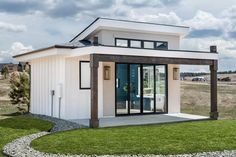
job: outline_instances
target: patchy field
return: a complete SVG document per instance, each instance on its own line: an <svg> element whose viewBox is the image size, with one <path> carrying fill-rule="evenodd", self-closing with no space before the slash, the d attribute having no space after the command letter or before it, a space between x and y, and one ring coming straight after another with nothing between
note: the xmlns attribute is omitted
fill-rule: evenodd
<svg viewBox="0 0 236 157"><path fill-rule="evenodd" d="M185 113L188 113L201 115L208 116L210 111L210 87L209 83L203 83L187 81L182 81L181 84L181 111ZM236 119L236 95L235 97L236 91L236 85L234 85L230 83L222 83L222 82L218 84L218 109L220 114L220 118L227 119Z"/></svg>
<svg viewBox="0 0 236 157"><path fill-rule="evenodd" d="M10 84L8 79L4 80L0 80L0 119L2 119L8 117L7 115L9 115L13 113L16 113L18 111L17 107L12 105L10 101L10 99L8 95L8 94L10 91Z"/></svg>

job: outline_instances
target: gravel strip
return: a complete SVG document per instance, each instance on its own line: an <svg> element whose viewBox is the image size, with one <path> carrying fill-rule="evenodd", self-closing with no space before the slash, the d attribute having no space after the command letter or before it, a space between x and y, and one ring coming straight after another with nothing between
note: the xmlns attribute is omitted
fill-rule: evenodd
<svg viewBox="0 0 236 157"><path fill-rule="evenodd" d="M53 154L41 152L38 151L33 149L30 145L31 141L40 137L43 136L50 134L54 132L69 130L74 129L84 128L86 126L79 125L79 124L56 118L40 115L32 115L33 117L49 121L55 124L55 125L52 130L49 131L51 132L42 132L34 134L33 134L19 138L9 143L3 147L3 153L9 156L16 157L88 157L88 155L75 155L57 154ZM236 150L229 151L225 150L226 151L208 152L190 154L172 155L103 155L99 157L145 157L143 156L150 157L236 157ZM91 155L94 156L98 156L96 155Z"/></svg>
<svg viewBox="0 0 236 157"><path fill-rule="evenodd" d="M50 134L49 132L41 132L39 133L34 134L27 136L25 136L21 138L15 140L8 144L4 146L3 150L4 154L6 154L13 157L88 157L90 156L84 155L72 155L54 154L46 153L35 150L31 147L30 146L31 141L42 136ZM144 156L149 157L235 157L236 155L236 151L232 150L234 151L213 152L208 152L191 154L173 155L127 155L103 155L99 157L144 157ZM93 155L91 156L95 156L97 155Z"/></svg>
<svg viewBox="0 0 236 157"><path fill-rule="evenodd" d="M53 117L43 115L31 114L30 114L32 117L40 119L51 122L55 125L54 126L50 131L51 132L56 132L70 130L82 128L86 128L86 126L81 125L77 123L72 122L65 120Z"/></svg>

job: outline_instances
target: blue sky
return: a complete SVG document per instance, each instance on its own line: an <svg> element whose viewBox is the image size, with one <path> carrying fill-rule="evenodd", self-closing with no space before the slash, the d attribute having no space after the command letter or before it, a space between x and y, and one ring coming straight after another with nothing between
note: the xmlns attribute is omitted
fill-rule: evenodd
<svg viewBox="0 0 236 157"><path fill-rule="evenodd" d="M220 55L219 70L236 70L236 0L230 0L218 1L212 0L0 0L0 63L14 61L10 56L26 51L61 43L67 42L72 38L97 17L106 17L131 20L146 21L160 23L191 26L190 34L181 41L181 49L198 50L209 50L209 45L217 45ZM193 71L198 70L206 71L206 67L197 68L193 66L185 67L185 69Z"/></svg>

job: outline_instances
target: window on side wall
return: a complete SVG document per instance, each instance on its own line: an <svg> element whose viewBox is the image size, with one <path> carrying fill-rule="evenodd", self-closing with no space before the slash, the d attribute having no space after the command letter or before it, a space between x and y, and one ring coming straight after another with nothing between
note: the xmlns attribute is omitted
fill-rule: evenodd
<svg viewBox="0 0 236 157"><path fill-rule="evenodd" d="M158 49L168 49L168 43L167 42L157 41L155 44L155 48Z"/></svg>
<svg viewBox="0 0 236 157"><path fill-rule="evenodd" d="M90 89L90 62L88 61L80 61L79 69L80 73L80 89Z"/></svg>
<svg viewBox="0 0 236 157"><path fill-rule="evenodd" d="M128 40L126 39L116 39L116 46L123 47L128 47Z"/></svg>

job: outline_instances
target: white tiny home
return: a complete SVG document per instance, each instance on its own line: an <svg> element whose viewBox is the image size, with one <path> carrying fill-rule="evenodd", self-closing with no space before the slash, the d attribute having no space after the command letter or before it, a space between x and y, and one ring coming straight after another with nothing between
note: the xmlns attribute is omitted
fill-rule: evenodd
<svg viewBox="0 0 236 157"><path fill-rule="evenodd" d="M210 52L198 51L188 51L179 49L180 41L189 31L188 27L159 24L103 18L98 18L69 42L61 45L57 45L14 56L19 62L29 62L31 70L30 112L34 114L41 114L78 122L93 127L98 127L100 119L125 116L127 117L160 114L176 114L180 113L180 64L195 65L209 65L211 72L211 109L210 118L217 119L218 114L217 109L217 89L216 91L218 53L215 46L211 46Z"/></svg>

